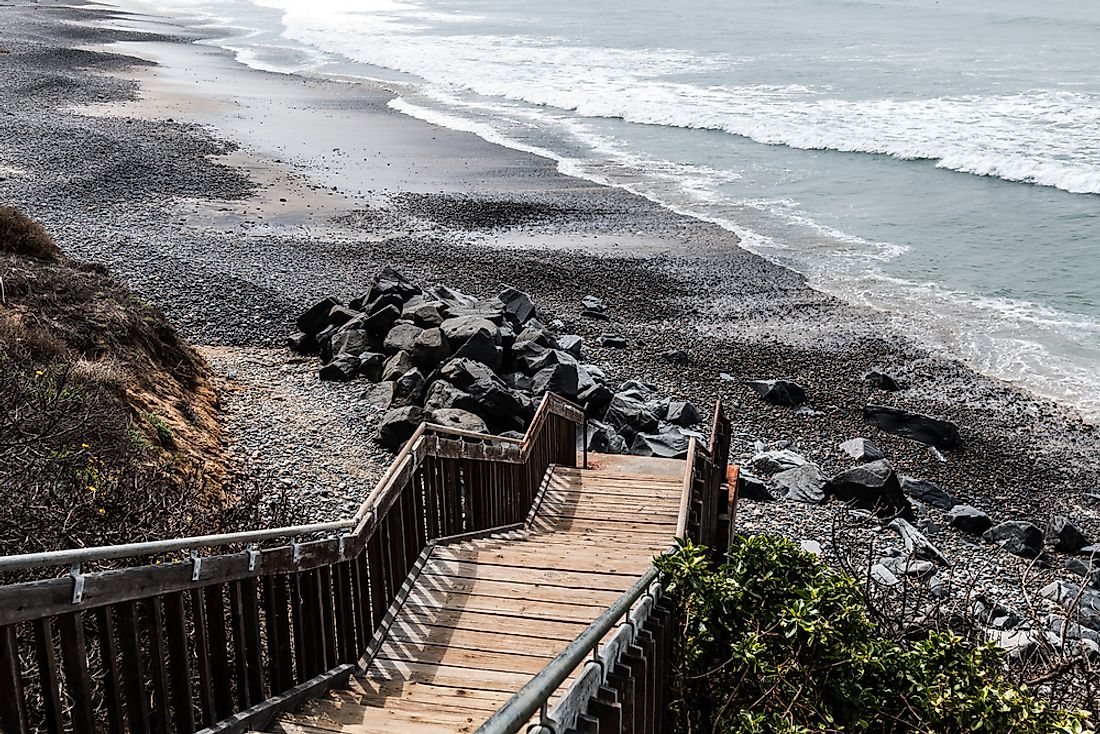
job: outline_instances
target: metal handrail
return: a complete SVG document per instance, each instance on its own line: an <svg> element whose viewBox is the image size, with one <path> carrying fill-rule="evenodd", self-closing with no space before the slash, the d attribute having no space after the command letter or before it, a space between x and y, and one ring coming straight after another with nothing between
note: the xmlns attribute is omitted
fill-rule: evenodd
<svg viewBox="0 0 1100 734"><path fill-rule="evenodd" d="M400 468L427 432L526 448L533 429L542 426L538 423L539 414L550 411L554 402L561 402L579 410L573 402L547 392L528 430L528 435L524 440L487 434L481 434L431 423L422 423L398 453L376 485L350 519L294 526L106 546L98 546L13 555L0 557L0 572L79 564L137 556L219 547L236 544L251 544L278 538L291 538L318 533L352 529L357 533L361 532L372 512L381 502Z"/></svg>
<svg viewBox="0 0 1100 734"><path fill-rule="evenodd" d="M538 673L477 729L475 734L514 734L525 727L533 715L542 710L548 699L580 664L584 662L604 637L616 624L649 589L658 576L656 567L651 568L569 644L566 649Z"/></svg>

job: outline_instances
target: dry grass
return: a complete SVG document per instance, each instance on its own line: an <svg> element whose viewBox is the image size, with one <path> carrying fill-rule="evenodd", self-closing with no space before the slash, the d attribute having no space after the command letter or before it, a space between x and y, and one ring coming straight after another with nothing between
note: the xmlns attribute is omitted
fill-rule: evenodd
<svg viewBox="0 0 1100 734"><path fill-rule="evenodd" d="M257 523L263 510L250 501L246 507L220 492L225 470L215 394L203 359L179 337L161 313L112 280L102 269L65 258L37 224L26 225L21 216L7 216L5 234L18 231L18 241L0 239L0 278L5 286L0 308L0 554L133 541L231 529L238 523Z"/></svg>
<svg viewBox="0 0 1100 734"><path fill-rule="evenodd" d="M44 260L55 261L61 257L61 253L52 237L40 224L13 207L9 206L0 206L0 253L22 255Z"/></svg>

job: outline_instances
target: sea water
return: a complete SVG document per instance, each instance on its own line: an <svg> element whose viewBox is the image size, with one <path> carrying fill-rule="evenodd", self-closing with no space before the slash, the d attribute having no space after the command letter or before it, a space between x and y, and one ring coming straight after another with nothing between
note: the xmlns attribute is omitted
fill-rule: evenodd
<svg viewBox="0 0 1100 734"><path fill-rule="evenodd" d="M698 0L690 2L622 0L160 0L155 6L205 25L246 65L277 72L385 79L402 89L395 110L557 159L564 172L636 191L673 209L721 224L739 234L745 247L806 274L814 287L885 311L927 346L1100 418L1100 3L1071 0Z"/></svg>

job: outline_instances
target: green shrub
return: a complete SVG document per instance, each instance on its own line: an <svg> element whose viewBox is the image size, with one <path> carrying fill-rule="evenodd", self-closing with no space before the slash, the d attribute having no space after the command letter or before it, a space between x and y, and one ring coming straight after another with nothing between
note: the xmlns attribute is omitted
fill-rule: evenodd
<svg viewBox="0 0 1100 734"><path fill-rule="evenodd" d="M677 732L733 734L831 732L1042 734L1084 731L1085 713L1057 711L1022 687L1010 684L1000 672L1001 650L991 645L976 645L948 633L931 633L919 641L903 644L879 635L867 615L860 585L850 577L835 572L787 539L763 535L737 538L721 567L710 566L704 549L687 543L656 562L679 614L681 628L674 665L672 714Z"/></svg>

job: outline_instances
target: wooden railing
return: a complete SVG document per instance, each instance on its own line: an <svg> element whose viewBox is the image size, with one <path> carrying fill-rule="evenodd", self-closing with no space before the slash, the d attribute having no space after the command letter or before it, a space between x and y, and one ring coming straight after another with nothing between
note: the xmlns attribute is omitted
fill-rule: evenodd
<svg viewBox="0 0 1100 734"><path fill-rule="evenodd" d="M728 461L731 439L731 426L719 399L715 404L714 417L709 444L705 449L693 437L689 444L684 490L677 531L678 537L689 538L698 543L708 546L718 557L726 552L735 521L737 480L735 475L723 492L723 486L727 483Z"/></svg>
<svg viewBox="0 0 1100 734"><path fill-rule="evenodd" d="M549 465L577 466L577 437L585 415L574 404L547 394L522 442L423 424L404 447L355 517L348 534L300 542L285 537L280 545L203 556L196 547L188 558L88 573L0 587L0 723L7 734L38 732L186 734L241 731L265 724L275 713L347 680L425 549L441 538L517 525L524 521ZM83 560L119 557L109 548L81 551Z"/></svg>

